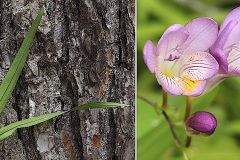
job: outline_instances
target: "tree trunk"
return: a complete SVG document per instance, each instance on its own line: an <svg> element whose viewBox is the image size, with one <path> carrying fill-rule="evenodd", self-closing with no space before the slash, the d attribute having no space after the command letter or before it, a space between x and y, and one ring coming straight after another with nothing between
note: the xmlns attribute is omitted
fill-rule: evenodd
<svg viewBox="0 0 240 160"><path fill-rule="evenodd" d="M0 117L0 128L12 122L28 118L30 116L36 116L62 110L66 110L84 103L99 101L108 101L129 104L131 107L120 107L112 109L94 109L69 113L35 126L18 130L11 136L0 142L0 159L11 160L37 160L44 159L74 160L85 159L90 160L103 159L132 160L135 156L135 127L134 123L135 115L134 103L135 69L134 45L135 23L135 5L133 0L105 0L99 1L88 0L0 0L0 81L2 81L8 70L33 20L36 16L40 7L45 6L45 13L29 54L27 62L10 100Z"/></svg>

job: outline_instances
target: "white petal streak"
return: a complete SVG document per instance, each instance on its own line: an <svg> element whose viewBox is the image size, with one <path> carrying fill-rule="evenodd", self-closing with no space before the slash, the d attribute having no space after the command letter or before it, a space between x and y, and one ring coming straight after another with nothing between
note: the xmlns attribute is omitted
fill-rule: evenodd
<svg viewBox="0 0 240 160"><path fill-rule="evenodd" d="M239 65L237 66L231 66L229 67L229 71L227 75L230 77L233 76L238 76L239 78L240 74L240 66Z"/></svg>
<svg viewBox="0 0 240 160"><path fill-rule="evenodd" d="M157 67L155 70L155 71L158 82L161 84L165 91L173 95L180 95L184 92L185 88L185 84L182 78L176 77L168 77L163 74Z"/></svg>
<svg viewBox="0 0 240 160"><path fill-rule="evenodd" d="M194 53L190 55L180 58L184 58L184 59L180 72L180 77L186 77L190 79L191 80L205 80L215 75L218 71L219 66L217 62L209 53L203 52L197 52L199 53Z"/></svg>
<svg viewBox="0 0 240 160"><path fill-rule="evenodd" d="M239 48L235 48L235 46L230 53L227 59L228 61L229 66L240 66L240 52Z"/></svg>

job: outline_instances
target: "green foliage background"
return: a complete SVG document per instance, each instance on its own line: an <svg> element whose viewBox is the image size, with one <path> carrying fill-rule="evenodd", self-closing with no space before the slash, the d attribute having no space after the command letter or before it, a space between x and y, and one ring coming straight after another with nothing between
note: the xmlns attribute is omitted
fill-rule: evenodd
<svg viewBox="0 0 240 160"><path fill-rule="evenodd" d="M150 0L137 0L137 66L138 70L137 75L137 94L145 97L161 104L162 99L161 92L161 87L157 82L155 76L149 72L143 61L142 52L144 45L149 38L156 44L164 31L171 25L177 23L184 25L192 19L198 17L212 17L220 24L228 12L240 5L240 1L236 0ZM240 160L240 77L235 78L229 78L224 81L217 87L209 93L194 99L192 112L199 110L205 110L209 111L215 115L218 121L218 126L215 132L212 136L208 137L199 136L193 137L192 143L190 148L186 150L191 160ZM152 107L145 102L138 98L137 121L137 155L139 160L184 160L181 149L176 146L168 125L163 116L158 116ZM175 122L179 122L183 119L185 111L186 97L182 96L175 97L170 95L168 102L169 108L167 112L171 119ZM183 146L185 142L185 137L183 127L174 127L181 140Z"/></svg>

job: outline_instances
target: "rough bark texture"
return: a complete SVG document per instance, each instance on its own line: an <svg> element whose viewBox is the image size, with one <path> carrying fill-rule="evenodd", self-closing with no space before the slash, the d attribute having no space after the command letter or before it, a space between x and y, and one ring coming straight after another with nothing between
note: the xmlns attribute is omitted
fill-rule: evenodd
<svg viewBox="0 0 240 160"><path fill-rule="evenodd" d="M134 0L11 0L0 0L0 82L4 78L33 20L36 16L40 7L45 6L45 13L29 54L27 62L10 100L0 118L0 128L12 122L43 114L61 110L66 110L81 104L96 101L108 101L129 104L130 107L121 107L113 109L97 109L73 112L35 126L18 130L15 134L0 142L0 159L11 160L36 160L45 159L74 160L85 159L89 160L104 159L130 160L135 158L135 134L134 83L135 50L134 45L135 21L135 8Z"/></svg>

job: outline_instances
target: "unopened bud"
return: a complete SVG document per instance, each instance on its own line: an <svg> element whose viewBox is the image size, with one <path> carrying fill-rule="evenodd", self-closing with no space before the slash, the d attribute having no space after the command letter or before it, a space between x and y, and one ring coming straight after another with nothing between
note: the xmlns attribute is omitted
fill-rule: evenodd
<svg viewBox="0 0 240 160"><path fill-rule="evenodd" d="M200 112L196 112L185 122L185 126L186 128L187 134L192 135L197 135L202 134L208 136L212 134L214 132L217 125L217 121L215 117L211 113L203 111L198 111Z"/></svg>

